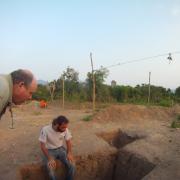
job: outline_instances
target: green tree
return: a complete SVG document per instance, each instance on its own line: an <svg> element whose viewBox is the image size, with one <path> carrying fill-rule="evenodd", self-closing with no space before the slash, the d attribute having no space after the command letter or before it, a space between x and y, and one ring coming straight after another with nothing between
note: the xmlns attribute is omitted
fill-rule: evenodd
<svg viewBox="0 0 180 180"><path fill-rule="evenodd" d="M180 86L176 88L175 93L175 98L176 102L180 103Z"/></svg>
<svg viewBox="0 0 180 180"><path fill-rule="evenodd" d="M62 78L64 78L65 92L66 98L68 98L70 100L76 99L78 98L79 99L80 88L79 81L79 74L75 69L68 67L67 68L63 73L59 81L62 81Z"/></svg>
<svg viewBox="0 0 180 180"><path fill-rule="evenodd" d="M110 92L108 87L107 85L106 87L104 83L106 78L108 77L109 73L108 69L101 66L99 70L95 70L94 72L96 88L96 100L99 101L104 101L108 99L110 95ZM87 74L86 84L87 88L88 100L92 100L92 93L93 81L92 74L93 73L89 72Z"/></svg>
<svg viewBox="0 0 180 180"><path fill-rule="evenodd" d="M176 88L175 92L175 96L179 98L180 98L180 86Z"/></svg>
<svg viewBox="0 0 180 180"><path fill-rule="evenodd" d="M37 91L34 93L33 94L33 99L40 100L50 100L50 94L46 85L38 85Z"/></svg>
<svg viewBox="0 0 180 180"><path fill-rule="evenodd" d="M64 77L66 81L77 82L78 82L79 78L79 74L75 69L68 67L67 68L65 71L64 70L62 76Z"/></svg>

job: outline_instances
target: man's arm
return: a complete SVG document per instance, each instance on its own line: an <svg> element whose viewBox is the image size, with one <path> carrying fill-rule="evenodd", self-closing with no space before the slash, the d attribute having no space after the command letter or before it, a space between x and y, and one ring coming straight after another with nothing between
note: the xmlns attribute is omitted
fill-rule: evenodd
<svg viewBox="0 0 180 180"><path fill-rule="evenodd" d="M45 145L45 143L41 142L40 141L40 146L43 153L47 158L48 160L48 166L51 168L55 169L56 167L56 163L53 157L49 155L48 150Z"/></svg>
<svg viewBox="0 0 180 180"><path fill-rule="evenodd" d="M40 146L42 151L49 161L50 157L48 151L45 145L45 143L41 142L40 141Z"/></svg>
<svg viewBox="0 0 180 180"><path fill-rule="evenodd" d="M5 80L5 79L0 76L0 88L1 86L0 91L0 118L1 120L1 116L5 113L7 102L8 104L9 93L10 95L9 90L9 86Z"/></svg>
<svg viewBox="0 0 180 180"><path fill-rule="evenodd" d="M73 160L74 162L74 159L72 153L72 145L71 140L66 140L67 150L67 156L68 160L72 162Z"/></svg>

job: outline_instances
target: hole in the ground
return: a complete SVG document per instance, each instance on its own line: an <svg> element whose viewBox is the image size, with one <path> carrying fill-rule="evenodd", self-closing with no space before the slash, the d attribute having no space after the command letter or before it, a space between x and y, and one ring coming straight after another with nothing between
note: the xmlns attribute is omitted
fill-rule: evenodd
<svg viewBox="0 0 180 180"><path fill-rule="evenodd" d="M116 153L106 154L97 154L86 157L82 157L78 160L77 165L77 169L76 180L85 180L83 179L90 180L139 180L141 179L151 171L155 166L155 165L149 162L146 159L135 154L130 153L125 151L120 150Z"/></svg>
<svg viewBox="0 0 180 180"><path fill-rule="evenodd" d="M146 159L136 154L133 154L129 152L119 149L125 145L141 137L127 135L126 133L122 133L122 131L117 131L115 132L97 134L105 140L110 144L118 148L117 151L109 152L105 151L100 153L93 154L85 156L80 156L76 157L76 169L75 180L132 180L140 180L152 170L156 166L150 162ZM38 170L32 169L26 173L21 171L21 179L25 180L37 180L37 176L39 180L43 180L47 178L47 175L42 168ZM58 175L58 179L63 180L62 175Z"/></svg>
<svg viewBox="0 0 180 180"><path fill-rule="evenodd" d="M146 175L152 171L155 166L154 164L150 162L146 159L139 155L130 153L130 152L119 150L118 154L117 155L117 159L115 165L113 176L112 180L140 180Z"/></svg>
<svg viewBox="0 0 180 180"><path fill-rule="evenodd" d="M126 145L138 139L142 138L144 137L140 137L136 135L129 135L124 132L123 132L121 130L110 132L100 133L96 135L102 138L110 144L110 145L115 147L119 149L120 148L121 148Z"/></svg>

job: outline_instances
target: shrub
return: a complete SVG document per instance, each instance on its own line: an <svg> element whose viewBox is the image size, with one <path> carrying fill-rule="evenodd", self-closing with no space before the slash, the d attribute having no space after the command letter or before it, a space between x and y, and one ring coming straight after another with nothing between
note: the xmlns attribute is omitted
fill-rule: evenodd
<svg viewBox="0 0 180 180"><path fill-rule="evenodd" d="M169 107L172 105L172 101L168 100L161 100L159 103L160 106Z"/></svg>
<svg viewBox="0 0 180 180"><path fill-rule="evenodd" d="M94 115L89 115L85 117L84 116L83 121L88 121L92 120L93 116Z"/></svg>
<svg viewBox="0 0 180 180"><path fill-rule="evenodd" d="M180 115L177 115L176 119L172 122L171 127L174 128L180 128Z"/></svg>

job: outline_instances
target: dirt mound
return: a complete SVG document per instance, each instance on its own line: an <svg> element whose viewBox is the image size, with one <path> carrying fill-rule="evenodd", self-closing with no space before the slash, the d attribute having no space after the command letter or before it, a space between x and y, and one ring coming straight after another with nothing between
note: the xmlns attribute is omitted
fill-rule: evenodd
<svg viewBox="0 0 180 180"><path fill-rule="evenodd" d="M22 180L49 180L47 170L45 166L44 167L42 163L36 163L38 164L33 164L25 165L21 167L19 172L17 176L17 179ZM65 179L65 174L66 170L64 165L59 161L56 161L57 167L55 172L58 177L61 177L62 180Z"/></svg>
<svg viewBox="0 0 180 180"><path fill-rule="evenodd" d="M163 120L167 119L173 115L173 111L169 108L159 107L154 107L150 106L150 107L139 105L113 105L109 107L96 114L93 119L93 121L97 122L120 121L129 121L148 120Z"/></svg>

